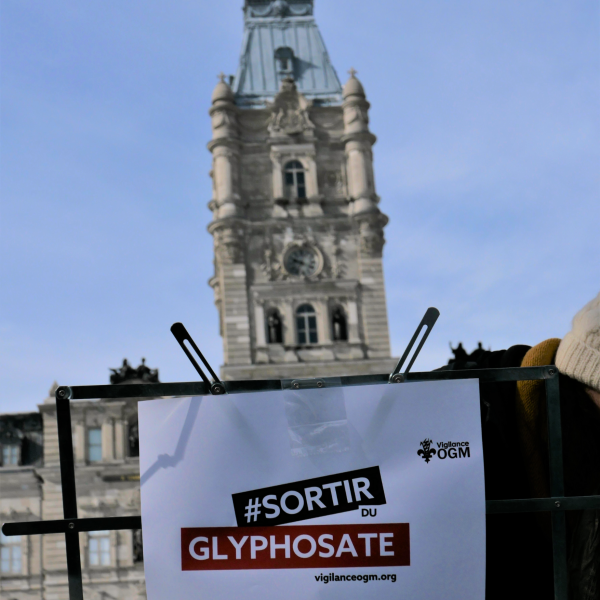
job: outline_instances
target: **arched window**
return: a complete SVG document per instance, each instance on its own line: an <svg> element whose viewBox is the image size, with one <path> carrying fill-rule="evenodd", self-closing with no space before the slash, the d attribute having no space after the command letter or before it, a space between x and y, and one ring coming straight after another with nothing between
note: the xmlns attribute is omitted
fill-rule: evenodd
<svg viewBox="0 0 600 600"><path fill-rule="evenodd" d="M292 160L285 164L284 170L285 182L285 187L286 197L289 199L306 198L305 175L303 164L296 160Z"/></svg>
<svg viewBox="0 0 600 600"><path fill-rule="evenodd" d="M282 331L282 320L277 309L272 309L267 314L266 324L267 330L267 343L272 344L281 344L283 340Z"/></svg>
<svg viewBox="0 0 600 600"><path fill-rule="evenodd" d="M334 308L332 315L332 325L333 341L347 341L348 339L347 323L345 315L343 309L339 306Z"/></svg>
<svg viewBox="0 0 600 600"><path fill-rule="evenodd" d="M309 344L314 344L318 343L316 315L315 311L312 305L308 304L302 304L296 311L296 320L298 344L302 345Z"/></svg>

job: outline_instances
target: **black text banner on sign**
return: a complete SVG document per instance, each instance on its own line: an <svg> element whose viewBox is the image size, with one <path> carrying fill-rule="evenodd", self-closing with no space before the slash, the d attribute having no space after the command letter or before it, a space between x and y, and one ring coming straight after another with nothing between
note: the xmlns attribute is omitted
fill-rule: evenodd
<svg viewBox="0 0 600 600"><path fill-rule="evenodd" d="M238 526L261 526L278 525L356 510L361 506L372 505L383 505L386 501L379 466L352 471L233 494L232 497Z"/></svg>

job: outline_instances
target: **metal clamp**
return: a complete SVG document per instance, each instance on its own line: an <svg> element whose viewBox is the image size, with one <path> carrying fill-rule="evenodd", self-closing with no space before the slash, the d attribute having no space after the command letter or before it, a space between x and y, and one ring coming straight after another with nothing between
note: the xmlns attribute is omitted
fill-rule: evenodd
<svg viewBox="0 0 600 600"><path fill-rule="evenodd" d="M55 397L62 400L69 399L72 397L72 391L70 387L68 386L61 386L56 389L55 393Z"/></svg>
<svg viewBox="0 0 600 600"><path fill-rule="evenodd" d="M406 379L405 375L409 372L415 361L440 314L439 310L434 307L429 307L415 332L406 349L389 378L389 383L403 383ZM423 328L427 328L413 356L404 372L404 375L400 374L401 369Z"/></svg>
<svg viewBox="0 0 600 600"><path fill-rule="evenodd" d="M225 386L218 377L182 323L178 322L172 325L170 330L176 339L186 355L204 382L208 387L211 395L222 395L227 393ZM214 380L212 384L185 344L186 340L190 344L201 360L204 365Z"/></svg>
<svg viewBox="0 0 600 600"><path fill-rule="evenodd" d="M290 381L289 388L296 390L301 389L322 388L326 387L326 382L322 379L310 378L312 379L295 379Z"/></svg>

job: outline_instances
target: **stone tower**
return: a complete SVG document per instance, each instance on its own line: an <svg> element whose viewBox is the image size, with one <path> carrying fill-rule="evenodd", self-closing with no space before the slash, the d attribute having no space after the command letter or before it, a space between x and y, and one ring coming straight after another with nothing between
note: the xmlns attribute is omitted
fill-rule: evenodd
<svg viewBox="0 0 600 600"><path fill-rule="evenodd" d="M208 231L214 236L215 274L211 281L220 317L220 330L224 344L224 364L220 370L224 379L255 379L326 376L391 372L395 361L391 358L382 263L383 229L389 219L380 212L374 182L372 147L376 138L368 129L368 102L363 88L352 69L343 90L329 58L313 15L313 0L246 0L244 8L244 39L239 67L235 78L221 77L213 92L210 111L213 135L208 147L213 156L213 195L209 207L214 215Z"/></svg>

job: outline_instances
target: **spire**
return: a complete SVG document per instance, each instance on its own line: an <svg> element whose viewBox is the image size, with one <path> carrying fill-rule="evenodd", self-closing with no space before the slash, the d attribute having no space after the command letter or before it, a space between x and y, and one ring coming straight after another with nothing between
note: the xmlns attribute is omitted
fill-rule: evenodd
<svg viewBox="0 0 600 600"><path fill-rule="evenodd" d="M357 71L351 67L348 72L350 77L344 86L342 95L344 99L346 99L351 96L356 96L362 98L366 98L363 86L356 76Z"/></svg>
<svg viewBox="0 0 600 600"><path fill-rule="evenodd" d="M234 96L230 86L226 83L225 79L226 75L222 72L217 76L219 81L215 87L212 94L212 103L214 104L219 101L227 101L234 102Z"/></svg>
<svg viewBox="0 0 600 600"><path fill-rule="evenodd" d="M281 81L287 78L293 78L299 92L318 105L341 105L341 85L330 60L313 14L313 0L245 0L244 11L244 37L238 70L235 78L234 91L237 106L262 108L278 93Z"/></svg>

